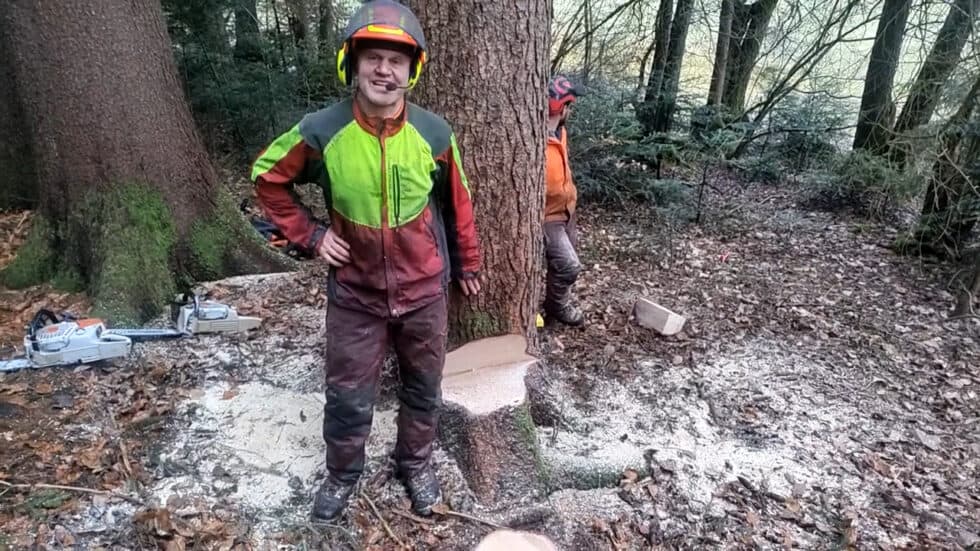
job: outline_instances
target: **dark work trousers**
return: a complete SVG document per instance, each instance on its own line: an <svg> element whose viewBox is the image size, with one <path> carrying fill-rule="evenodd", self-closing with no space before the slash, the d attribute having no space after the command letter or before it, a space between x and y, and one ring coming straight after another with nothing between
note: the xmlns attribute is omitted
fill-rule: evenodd
<svg viewBox="0 0 980 551"><path fill-rule="evenodd" d="M544 308L546 312L551 313L560 312L569 305L571 294L571 288L575 282L582 268L580 261L575 250L577 240L574 214L568 221L548 221L544 223L544 230L545 250L547 265L546 290Z"/></svg>
<svg viewBox="0 0 980 551"><path fill-rule="evenodd" d="M326 322L327 335L326 378L323 435L327 447L326 464L329 474L344 482L355 482L363 472L365 461L365 443L371 428L375 398L388 343L394 344L402 383L398 395L400 403L395 458L400 474L411 475L428 465L437 428L437 410L441 402L441 382L446 350L447 324L447 299L444 295L434 302L396 318L379 317L362 311L342 308L328 303Z"/></svg>

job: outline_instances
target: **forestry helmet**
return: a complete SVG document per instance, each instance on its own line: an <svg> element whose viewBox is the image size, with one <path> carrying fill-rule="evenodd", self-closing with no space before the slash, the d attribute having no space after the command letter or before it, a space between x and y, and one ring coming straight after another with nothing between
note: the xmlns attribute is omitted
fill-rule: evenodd
<svg viewBox="0 0 980 551"><path fill-rule="evenodd" d="M565 77L557 74L549 83L548 90L548 97L549 115L557 115L565 104L573 103L580 94L573 84Z"/></svg>
<svg viewBox="0 0 980 551"><path fill-rule="evenodd" d="M359 45L368 42L382 42L397 49L404 49L412 59L408 82L408 89L415 87L427 58L425 38L420 23L408 7L394 0L370 0L363 3L350 19L345 30L343 41L337 56L337 71L340 82L347 86L351 83L356 61L356 50Z"/></svg>

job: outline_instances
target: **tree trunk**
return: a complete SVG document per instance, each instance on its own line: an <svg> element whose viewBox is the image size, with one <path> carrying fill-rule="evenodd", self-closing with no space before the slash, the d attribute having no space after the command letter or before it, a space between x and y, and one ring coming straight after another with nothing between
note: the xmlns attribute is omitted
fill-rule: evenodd
<svg viewBox="0 0 980 551"><path fill-rule="evenodd" d="M235 57L241 59L249 61L262 61L262 55L261 40L257 16L256 0L235 0L235 34L236 40L234 52Z"/></svg>
<svg viewBox="0 0 980 551"><path fill-rule="evenodd" d="M510 333L533 338L543 251L544 161L545 156L550 12L548 0L530 0L518 3L507 2L414 0L410 3L424 27L432 63L427 67L417 97L420 104L446 117L456 133L475 204L475 214L483 252L484 290L478 297L455 301L450 318L450 340L455 343ZM450 409L444 417L443 443L467 466L467 480L476 488L506 488L513 484L504 480L532 470L534 458L527 446L517 446L521 438L493 439L510 443L497 450L493 462L466 462L466 458L482 457L478 443L486 441L480 434L495 434L504 426L512 433L525 427L534 438L533 424L529 424L526 406L512 406L470 417ZM525 464L528 469L497 469L495 465ZM480 498L493 501L495 492Z"/></svg>
<svg viewBox="0 0 980 551"><path fill-rule="evenodd" d="M10 208L28 208L34 206L37 200L36 172L30 144L31 140L22 109L14 74L15 67L10 48L10 37L0 26L0 126L5 134L0 141L0 210Z"/></svg>
<svg viewBox="0 0 980 551"><path fill-rule="evenodd" d="M731 37L732 23L734 11L734 5L733 0L722 0L717 44L713 69L708 96L707 105L719 107L724 89Z"/></svg>
<svg viewBox="0 0 980 551"><path fill-rule="evenodd" d="M894 133L898 135L911 131L922 125L928 123L940 98L942 88L959 61L961 53L968 39L972 22L980 10L980 0L958 0L950 6L950 10L933 47L920 70L895 126ZM896 160L903 163L908 151L907 144L895 142L892 147Z"/></svg>
<svg viewBox="0 0 980 551"><path fill-rule="evenodd" d="M980 97L980 78L978 78L955 115L951 118L941 139L940 153L934 164L933 173L928 186L918 224L910 242L900 247L905 252L926 252L942 256L957 257L962 250L980 215L980 118L977 114Z"/></svg>
<svg viewBox="0 0 980 551"><path fill-rule="evenodd" d="M660 94L664 73L667 61L667 55L672 19L672 0L660 0L657 16L655 31L653 63L647 84L643 103L637 113L640 121L644 128L646 133L652 132L654 127L653 118L658 98Z"/></svg>
<svg viewBox="0 0 980 551"><path fill-rule="evenodd" d="M686 45L686 38L693 6L693 0L678 0L671 26L666 66L664 70L662 83L655 110L654 119L654 130L660 132L666 132L670 130L674 114L682 64Z"/></svg>
<svg viewBox="0 0 980 551"><path fill-rule="evenodd" d="M51 277L84 285L96 299L97 312L116 320L139 321L155 315L191 277L215 277L286 265L261 245L236 211L233 201L220 192L217 179L194 125L179 82L159 2L137 2L84 0L54 7L36 2L15 2L0 12L0 34L10 38L16 81L33 83L31 93L22 97L37 169L42 223L35 226L35 251L22 251L4 273L4 279L29 285L31 279Z"/></svg>
<svg viewBox="0 0 980 551"><path fill-rule="evenodd" d="M777 4L777 0L760 0L751 5L746 5L744 0L737 0L733 12L732 25L722 102L734 113L743 113L745 106L745 101L749 83L773 13Z"/></svg>
<svg viewBox="0 0 980 551"><path fill-rule="evenodd" d="M318 59L317 70L313 73L320 75L317 84L319 94L326 96L331 96L337 94L341 88L335 69L336 65L336 52L338 47L337 24L337 15L333 0L319 0L318 5L317 30L317 51Z"/></svg>
<svg viewBox="0 0 980 551"><path fill-rule="evenodd" d="M287 20L293 40L296 56L295 60L298 73L306 77L309 64L309 60L310 54L313 50L313 36L309 31L308 26L310 19L305 0L287 0L287 4L289 12Z"/></svg>
<svg viewBox="0 0 980 551"><path fill-rule="evenodd" d="M432 60L415 95L420 104L447 118L456 132L475 203L475 213L483 250L485 290L477 299L464 301L456 313L455 333L457 342L514 332L532 335L536 308L536 285L540 270L544 188L545 123L548 69L548 8L546 0L535 0L518 4L481 2L477 0L447 3L430 0L416 0L411 3L424 26Z"/></svg>
<svg viewBox="0 0 980 551"><path fill-rule="evenodd" d="M585 37L584 58L582 74L582 81L584 86L588 86L593 62L593 36L594 32L592 14L592 2L585 0L585 17L584 21L585 27Z"/></svg>
<svg viewBox="0 0 980 551"><path fill-rule="evenodd" d="M891 98L891 94L911 2L910 0L885 0L870 58L853 146L854 149L863 149L876 153L884 152L888 143L896 108Z"/></svg>

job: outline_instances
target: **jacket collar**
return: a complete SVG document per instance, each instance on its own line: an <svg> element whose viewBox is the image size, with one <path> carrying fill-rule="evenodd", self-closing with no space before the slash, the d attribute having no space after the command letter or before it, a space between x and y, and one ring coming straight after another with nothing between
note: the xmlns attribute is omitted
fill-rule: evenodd
<svg viewBox="0 0 980 551"><path fill-rule="evenodd" d="M397 116L390 118L386 118L374 116L369 116L363 112L357 97L353 97L353 106L354 116L360 126L366 131L374 135L381 137L389 137L397 133L405 124L407 109L407 102L403 97L401 106Z"/></svg>

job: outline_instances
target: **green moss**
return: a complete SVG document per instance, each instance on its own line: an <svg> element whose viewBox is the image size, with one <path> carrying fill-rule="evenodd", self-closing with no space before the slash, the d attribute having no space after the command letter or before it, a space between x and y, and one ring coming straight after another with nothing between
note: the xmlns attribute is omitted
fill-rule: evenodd
<svg viewBox="0 0 980 551"><path fill-rule="evenodd" d="M74 293L85 291L85 283L84 279L80 274L76 268L68 267L58 270L50 280L53 287L61 291Z"/></svg>
<svg viewBox="0 0 980 551"><path fill-rule="evenodd" d="M45 282L51 277L56 260L56 256L52 247L53 237L50 226L43 217L37 216L33 221L29 234L25 242L18 250L14 261L0 272L0 280L5 286L17 289Z"/></svg>
<svg viewBox="0 0 980 551"><path fill-rule="evenodd" d="M217 206L212 216L207 219L196 221L191 229L189 237L189 244L194 265L193 270L195 276L201 279L214 279L227 272L230 259L239 238L244 237L239 229L241 225L240 218L235 211L229 198L225 192L219 192Z"/></svg>
<svg viewBox="0 0 980 551"><path fill-rule="evenodd" d="M550 470L544 461L537 435L537 431L531 415L529 406L525 404L516 409L514 416L515 425L518 433L532 455L540 481L549 487L551 476Z"/></svg>
<svg viewBox="0 0 980 551"><path fill-rule="evenodd" d="M482 338L499 335L507 333L507 324L497 315L482 311L468 311L459 324L454 324L455 338L451 339L454 342L466 342Z"/></svg>
<svg viewBox="0 0 980 551"><path fill-rule="evenodd" d="M171 255L176 242L176 231L171 212L158 192L146 187L132 184L118 186L110 192L102 192L90 197L82 211L97 216L100 235L91 250L97 257L92 264L94 271L90 278L90 291L95 301L95 315L111 319L115 323L140 323L155 316L177 291L170 264Z"/></svg>

